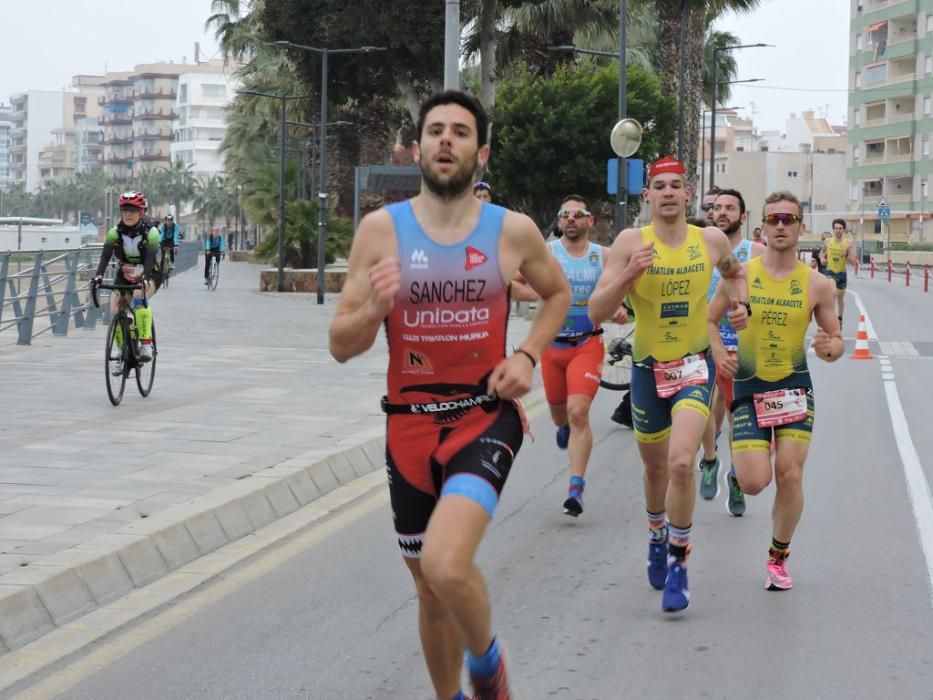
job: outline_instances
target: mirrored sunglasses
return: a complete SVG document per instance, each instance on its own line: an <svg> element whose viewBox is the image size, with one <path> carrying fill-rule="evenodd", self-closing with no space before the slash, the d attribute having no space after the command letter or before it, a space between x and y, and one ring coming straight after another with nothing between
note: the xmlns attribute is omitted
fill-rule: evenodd
<svg viewBox="0 0 933 700"><path fill-rule="evenodd" d="M786 225L790 225L795 224L801 221L801 217L795 214L783 213L773 213L775 214L770 214L763 217L763 223L773 226L779 223Z"/></svg>
<svg viewBox="0 0 933 700"><path fill-rule="evenodd" d="M584 209L576 210L563 210L563 209L558 212L558 218L569 219L579 219L591 216L591 214L588 210Z"/></svg>

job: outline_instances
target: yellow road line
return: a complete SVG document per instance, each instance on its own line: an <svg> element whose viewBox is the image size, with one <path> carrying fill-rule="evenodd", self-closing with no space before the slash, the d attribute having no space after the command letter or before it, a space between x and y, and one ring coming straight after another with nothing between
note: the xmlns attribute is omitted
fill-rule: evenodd
<svg viewBox="0 0 933 700"><path fill-rule="evenodd" d="M337 515L331 520L317 526L305 534L261 557L256 561L180 601L149 619L138 624L110 640L105 641L92 652L79 658L65 668L48 676L15 696L13 700L47 700L61 695L82 681L109 666L140 646L164 634L181 623L187 621L201 609L217 602L249 583L269 573L304 551L319 544L332 535L388 504L388 490L383 488L351 508Z"/></svg>

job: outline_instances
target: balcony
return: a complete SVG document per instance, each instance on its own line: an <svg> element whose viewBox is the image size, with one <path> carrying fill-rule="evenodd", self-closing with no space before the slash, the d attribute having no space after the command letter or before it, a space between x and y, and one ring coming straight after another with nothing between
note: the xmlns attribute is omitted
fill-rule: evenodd
<svg viewBox="0 0 933 700"><path fill-rule="evenodd" d="M174 101L177 96L175 89L169 89L167 90L163 88L156 89L152 88L144 88L133 91L133 100L148 99L170 99Z"/></svg>
<svg viewBox="0 0 933 700"><path fill-rule="evenodd" d="M98 122L100 125L109 126L130 125L132 122L132 118L127 114L122 114L118 115L106 115L99 117Z"/></svg>
<svg viewBox="0 0 933 700"><path fill-rule="evenodd" d="M163 109L161 108L157 110L153 109L142 111L135 110L132 116L136 119L147 120L147 119L156 120L173 120L177 117L177 113L171 109Z"/></svg>
<svg viewBox="0 0 933 700"><path fill-rule="evenodd" d="M161 150L147 153L139 153L134 156L137 161L146 161L169 160L169 155L166 153L165 155Z"/></svg>
<svg viewBox="0 0 933 700"><path fill-rule="evenodd" d="M167 128L159 129L151 129L147 128L138 130L134 133L137 139L148 140L172 140L173 137L172 130Z"/></svg>
<svg viewBox="0 0 933 700"><path fill-rule="evenodd" d="M123 145L130 144L134 141L132 136L113 136L109 138L105 138L102 142L103 145Z"/></svg>
<svg viewBox="0 0 933 700"><path fill-rule="evenodd" d="M114 92L98 98L98 104L102 106L108 104L128 104L132 102L133 98L132 94L130 92L124 93L120 93Z"/></svg>

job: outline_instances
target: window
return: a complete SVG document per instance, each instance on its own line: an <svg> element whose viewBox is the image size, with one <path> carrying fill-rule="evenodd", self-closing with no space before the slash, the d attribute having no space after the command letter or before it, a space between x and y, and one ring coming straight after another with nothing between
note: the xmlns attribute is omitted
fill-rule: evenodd
<svg viewBox="0 0 933 700"><path fill-rule="evenodd" d="M860 89L861 85L861 73L856 71L855 76L855 87Z"/></svg>
<svg viewBox="0 0 933 700"><path fill-rule="evenodd" d="M187 97L187 93L188 85L183 83L179 88L179 104L186 104L188 101Z"/></svg>
<svg viewBox="0 0 933 700"><path fill-rule="evenodd" d="M933 55L929 55L925 57L925 73L928 74L933 73Z"/></svg>
<svg viewBox="0 0 933 700"><path fill-rule="evenodd" d="M931 115L931 99L928 95L923 98L923 109L924 115L928 116Z"/></svg>
<svg viewBox="0 0 933 700"><path fill-rule="evenodd" d="M864 34L860 33L856 35L856 49L857 51L861 51L863 47L863 35Z"/></svg>
<svg viewBox="0 0 933 700"><path fill-rule="evenodd" d="M926 20L926 32L928 33L933 32L933 13L927 15Z"/></svg>
<svg viewBox="0 0 933 700"><path fill-rule="evenodd" d="M925 158L930 156L930 142L929 137L924 137L922 144L922 154Z"/></svg>
<svg viewBox="0 0 933 700"><path fill-rule="evenodd" d="M227 96L226 85L208 84L204 84L202 87L202 96L206 98L210 97L219 98L223 98Z"/></svg>
<svg viewBox="0 0 933 700"><path fill-rule="evenodd" d="M857 107L854 111L854 122L857 127L861 124L861 109Z"/></svg>
<svg viewBox="0 0 933 700"><path fill-rule="evenodd" d="M796 170L790 170L786 173L788 177L794 178L798 177L798 171Z"/></svg>

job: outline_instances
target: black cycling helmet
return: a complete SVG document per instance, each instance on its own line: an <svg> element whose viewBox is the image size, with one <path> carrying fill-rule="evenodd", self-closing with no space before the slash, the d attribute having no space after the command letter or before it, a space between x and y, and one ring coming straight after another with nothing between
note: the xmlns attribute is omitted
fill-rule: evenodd
<svg viewBox="0 0 933 700"><path fill-rule="evenodd" d="M171 214L167 214L164 218L164 220L168 221L172 221L174 220L174 216Z"/></svg>

